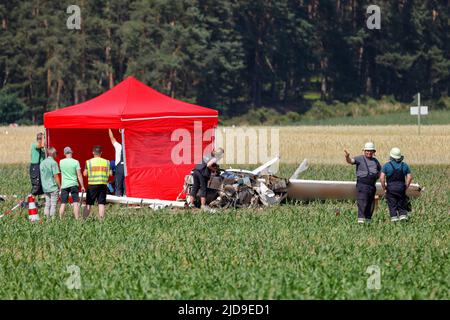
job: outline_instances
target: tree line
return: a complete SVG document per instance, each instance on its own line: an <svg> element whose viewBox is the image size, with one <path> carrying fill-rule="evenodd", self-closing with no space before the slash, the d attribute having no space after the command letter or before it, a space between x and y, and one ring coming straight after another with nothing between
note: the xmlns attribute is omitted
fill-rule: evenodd
<svg viewBox="0 0 450 320"><path fill-rule="evenodd" d="M352 0L86 0L71 1L31 0L7 0L0 3L0 107L1 123L19 116L33 123L41 123L44 112L79 103L97 96L131 75L159 91L178 99L217 109L223 117L231 117L262 106L274 108L282 112L305 112L314 100L348 102L364 96L378 99L386 95L408 103L418 91L430 99L437 99L450 93L449 14L448 0L382 0L378 1ZM366 24L368 16L365 9L371 4L377 4L381 10L381 29L369 30ZM81 30L68 30L66 23L69 16L66 10L73 3L81 8ZM13 108L14 116L7 112Z"/></svg>

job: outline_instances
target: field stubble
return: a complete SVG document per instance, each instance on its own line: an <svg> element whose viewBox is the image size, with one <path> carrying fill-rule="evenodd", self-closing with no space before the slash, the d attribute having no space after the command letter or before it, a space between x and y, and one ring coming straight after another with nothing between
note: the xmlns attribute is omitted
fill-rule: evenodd
<svg viewBox="0 0 450 320"><path fill-rule="evenodd" d="M241 129L246 130L250 129L279 130L279 152L282 163L291 164L298 163L306 157L311 164L340 164L344 163L343 149L347 149L352 155L360 154L363 144L368 141L374 141L377 147L377 156L381 162L388 159L390 149L395 146L399 147L405 155L405 161L411 164L450 164L450 152L445 151L450 145L450 125L443 125L423 126L421 136L417 136L417 126L392 126L303 126L281 127L246 127L240 128L220 127L219 130L235 131ZM34 140L36 132L43 131L43 127L22 127L16 128L0 127L0 164L23 163L28 163L30 156L30 145ZM227 154L226 145L226 134L224 140L225 154ZM249 146L247 142L245 154L248 154ZM243 150L236 144L234 150Z"/></svg>

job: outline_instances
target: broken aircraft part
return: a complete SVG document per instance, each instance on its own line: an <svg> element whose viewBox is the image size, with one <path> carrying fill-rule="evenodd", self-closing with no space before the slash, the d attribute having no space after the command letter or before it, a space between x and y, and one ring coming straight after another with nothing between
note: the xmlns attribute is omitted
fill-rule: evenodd
<svg viewBox="0 0 450 320"><path fill-rule="evenodd" d="M267 169L279 160L278 156L263 165L252 171L240 169L228 169L224 171L218 176L212 177L209 182L207 196L207 202L212 207L220 207L222 208L253 207L262 205L267 206L278 204L286 198L294 200L335 199L339 200L352 199L356 199L356 182L352 181L303 180L297 178L300 174L308 169L308 164L307 159L304 159L289 180L267 173ZM416 198L420 196L422 188L419 184L411 184L407 191L407 195L412 198ZM185 180L185 191L189 192L192 185L192 179L187 176ZM381 184L377 182L377 195L382 196Z"/></svg>

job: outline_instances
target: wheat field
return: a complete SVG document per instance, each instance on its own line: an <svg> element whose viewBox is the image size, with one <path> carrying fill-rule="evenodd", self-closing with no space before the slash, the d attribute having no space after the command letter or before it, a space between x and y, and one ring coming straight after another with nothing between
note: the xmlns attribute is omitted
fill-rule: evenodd
<svg viewBox="0 0 450 320"><path fill-rule="evenodd" d="M450 153L446 151L450 145L450 125L442 125L422 126L420 137L415 126L390 126L302 126L280 127L219 127L217 133L224 138L218 139L218 144L223 144L227 157L235 161L227 161L227 163L240 163L237 153L246 151L245 163L256 163L261 161L261 154L257 162L249 161L248 151L251 145L248 138L249 132L256 133L259 137L261 132L265 132L268 137L267 143L261 140L258 148L264 148L268 145L267 155L280 154L281 162L290 164L297 163L306 158L313 164L344 164L344 149L348 150L352 155L360 154L363 144L368 141L373 141L377 147L376 157L381 161L387 160L390 149L395 146L400 148L405 156L405 161L413 165L444 164L450 164ZM0 164L25 163L29 162L30 154L30 145L34 141L36 132L43 132L44 128L36 126L14 128L10 127L0 127ZM240 148L236 141L243 141L247 142L244 148ZM272 144L270 140L272 133L279 143ZM229 138L234 136L234 142Z"/></svg>

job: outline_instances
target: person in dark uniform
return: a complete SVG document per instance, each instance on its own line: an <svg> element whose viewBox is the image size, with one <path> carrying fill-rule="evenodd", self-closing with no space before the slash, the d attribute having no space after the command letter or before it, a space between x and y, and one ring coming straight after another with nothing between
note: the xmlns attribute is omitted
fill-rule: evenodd
<svg viewBox="0 0 450 320"><path fill-rule="evenodd" d="M32 184L31 195L36 196L44 194L42 187L41 181L40 170L40 163L44 161L46 157L45 144L45 138L43 133L38 133L36 137L36 142L32 143L31 148L31 158L30 171L29 169L30 174L31 186Z"/></svg>
<svg viewBox="0 0 450 320"><path fill-rule="evenodd" d="M408 199L406 195L406 191L409 187L413 179L410 168L405 162L403 162L404 157L401 153L400 149L395 147L390 150L390 161L383 166L380 178L381 186L385 192L385 196L388 206L392 222L402 220L406 220L408 209L407 210Z"/></svg>
<svg viewBox="0 0 450 320"><path fill-rule="evenodd" d="M201 209L207 211L212 211L206 204L206 197L207 185L212 173L216 173L218 171L219 167L217 163L223 156L223 149L219 148L218 150L213 151L209 157L205 157L202 161L202 163L196 165L192 173L193 179L193 186L191 190L190 197L189 206L193 206L198 193L200 197Z"/></svg>
<svg viewBox="0 0 450 320"><path fill-rule="evenodd" d="M376 182L380 176L381 166L378 160L374 156L376 151L375 146L372 142L367 142L363 149L364 155L356 156L355 158L351 158L347 150L344 150L347 163L354 165L356 165L356 171L357 181L356 185L357 193L358 217L358 223L370 223L373 213L375 204Z"/></svg>

